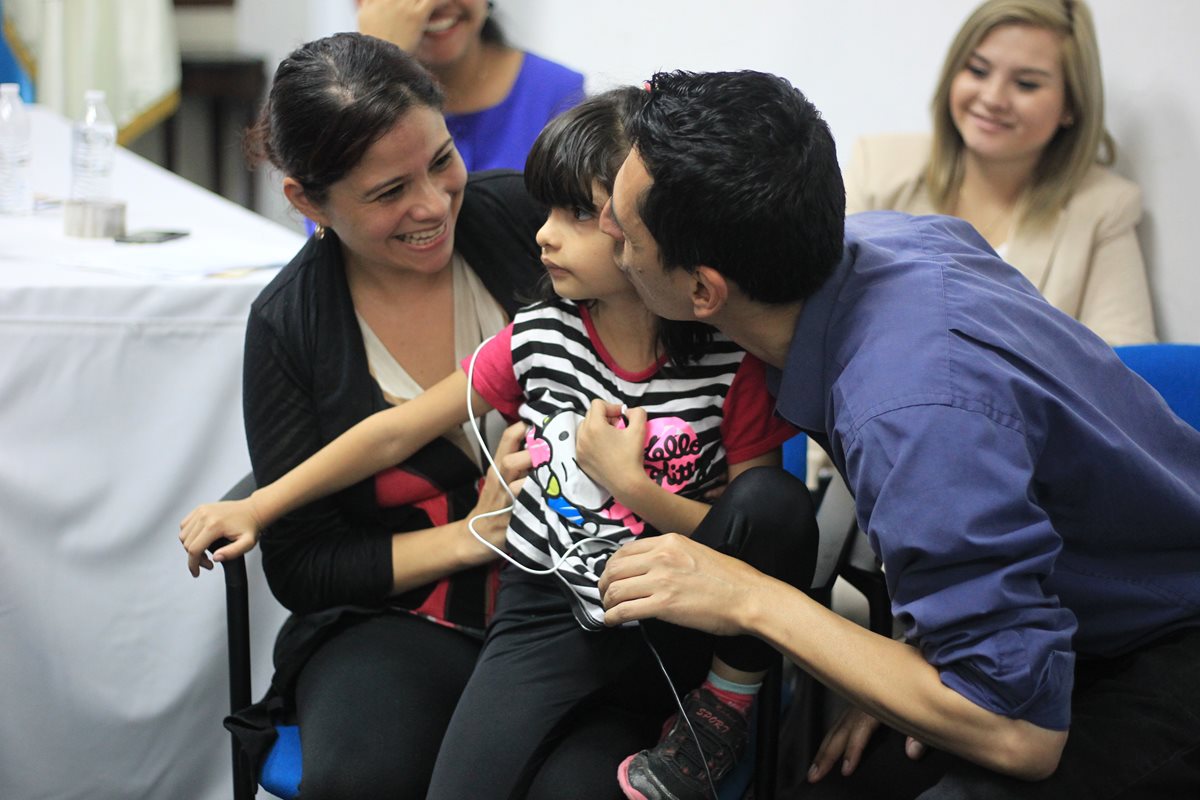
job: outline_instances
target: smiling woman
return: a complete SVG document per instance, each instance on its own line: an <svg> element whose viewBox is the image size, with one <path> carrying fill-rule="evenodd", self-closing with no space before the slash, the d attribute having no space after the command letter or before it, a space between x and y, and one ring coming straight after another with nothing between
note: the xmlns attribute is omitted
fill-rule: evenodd
<svg viewBox="0 0 1200 800"><path fill-rule="evenodd" d="M378 282L394 271L400 279L408 273L428 275L442 272L453 252L455 222L461 208L467 173L439 112L426 106L412 109L366 150L356 166L329 189L327 199L319 205L310 201L302 184L294 178L284 178L283 189L290 202L324 229L338 231L351 274L374 274Z"/></svg>
<svg viewBox="0 0 1200 800"><path fill-rule="evenodd" d="M534 237L543 217L514 172L469 178L441 114L441 92L431 74L393 44L358 34L341 34L301 46L280 64L266 105L246 144L252 158L269 160L282 174L284 195L321 228L256 299L247 325L244 392L245 425L256 481L265 486L371 413L408 400L450 373L484 339L500 329L541 272ZM490 481L478 496L480 452L459 429L436 439L407 460L327 499L306 505L269 527L262 540L263 566L275 597L293 612L277 640L276 672L268 698L244 714L247 729L269 731L276 721L300 725L303 797L424 797L441 734L476 660L489 602L491 552L469 535L462 517L500 507L500 492ZM502 539L507 518L500 516L485 533Z"/></svg>
<svg viewBox="0 0 1200 800"><path fill-rule="evenodd" d="M950 82L949 113L964 145L965 172L972 174L998 166L1015 178L1032 173L1044 149L1060 128L1070 128L1075 120L1066 106L1066 94L1061 65L1062 37L1051 30L1016 24L995 26L970 54L966 65ZM1006 227L990 228L975 224L983 235L1001 245L1005 239ZM957 214L970 220L973 216L966 207L971 199L963 196L960 187Z"/></svg>
<svg viewBox="0 0 1200 800"><path fill-rule="evenodd" d="M1146 274L1135 230L1142 212L1139 188L1108 170L1116 151L1104 124L1104 100L1098 48L1090 10L1082 0L988 0L971 13L949 49L933 100L933 136L881 136L858 141L846 173L847 212L883 209L956 215L969 221L1000 254L1034 283L1052 304L1089 326L1110 344L1145 343L1156 338Z"/></svg>

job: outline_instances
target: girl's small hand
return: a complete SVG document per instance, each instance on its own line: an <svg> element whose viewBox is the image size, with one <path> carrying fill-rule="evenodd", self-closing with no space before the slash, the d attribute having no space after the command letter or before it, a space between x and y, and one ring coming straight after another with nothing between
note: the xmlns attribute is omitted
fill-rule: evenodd
<svg viewBox="0 0 1200 800"><path fill-rule="evenodd" d="M507 428L502 435L494 454L494 458L504 479L517 494L525 479L532 470L532 457L529 451L523 449L527 427L523 422L517 422Z"/></svg>
<svg viewBox="0 0 1200 800"><path fill-rule="evenodd" d="M358 32L391 42L407 52L413 53L419 44L432 13L441 0L360 0L358 14Z"/></svg>
<svg viewBox="0 0 1200 800"><path fill-rule="evenodd" d="M724 493L728 486L729 481L728 476L728 471L721 476L713 487L705 491L703 495L704 501L710 504L714 504Z"/></svg>
<svg viewBox="0 0 1200 800"><path fill-rule="evenodd" d="M186 516L180 525L179 538L188 554L188 568L193 577L198 577L200 568L213 569L213 561L221 562L243 555L255 547L261 527L254 511L253 499L248 498L243 500L226 501L199 506ZM230 540L230 544L223 546L215 552L210 560L206 551L209 545L221 538Z"/></svg>
<svg viewBox="0 0 1200 800"><path fill-rule="evenodd" d="M621 417L621 406L593 400L585 417L578 428L576 442L576 460L587 475L608 490L619 500L626 495L631 485L648 479L644 466L644 454L647 418L644 410L639 408L628 409L625 414L626 423L624 429L616 426Z"/></svg>

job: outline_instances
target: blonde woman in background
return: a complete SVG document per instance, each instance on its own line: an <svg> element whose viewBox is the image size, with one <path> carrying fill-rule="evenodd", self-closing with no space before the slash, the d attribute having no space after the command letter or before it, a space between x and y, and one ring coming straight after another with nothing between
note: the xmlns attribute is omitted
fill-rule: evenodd
<svg viewBox="0 0 1200 800"><path fill-rule="evenodd" d="M879 209L956 215L970 222L1003 258L1023 273L1054 306L1078 319L1112 345L1154 342L1155 327L1146 274L1135 230L1142 213L1140 189L1106 168L1115 160L1114 142L1104 126L1103 88L1097 42L1090 9L1080 0L988 0L971 13L950 48L932 101L933 135L885 135L857 141L846 175L847 213Z"/></svg>

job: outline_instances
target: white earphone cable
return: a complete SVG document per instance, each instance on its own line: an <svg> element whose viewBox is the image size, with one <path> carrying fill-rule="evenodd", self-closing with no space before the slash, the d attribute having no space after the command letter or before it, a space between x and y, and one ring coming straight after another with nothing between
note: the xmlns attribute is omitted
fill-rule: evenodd
<svg viewBox="0 0 1200 800"><path fill-rule="evenodd" d="M531 568L520 563L482 536L475 528L476 520L508 514L515 508L517 500L500 471L481 432L473 407L473 395L475 362L481 349L494 337L487 337L475 350L468 365L467 408L473 432L485 458L511 500L511 504L504 508L478 514L468 519L468 529L478 541L517 568L532 575L556 575L567 589L586 605L586 600L580 593L559 571L570 555L577 549L590 542L598 542L615 549L619 547L618 543L599 537L587 537L574 543L549 567L542 569ZM680 717L685 723L700 753L708 784L715 799L716 789L700 740L683 706L665 665L646 632L645 626L639 625L642 635L670 688L671 693L679 710Z"/></svg>
<svg viewBox="0 0 1200 800"><path fill-rule="evenodd" d="M514 510L517 499L509 487L493 457L479 427L478 420L473 408L473 394L475 365L479 352L493 337L488 337L476 348L469 362L467 372L468 382L466 403L473 433L491 469L511 499L511 504L504 508L478 514L468 519L468 529L478 541L514 566L530 574L539 575L556 574L572 553L584 545L595 542L617 549L619 545L608 539L597 537L587 537L576 542L566 549L550 567L540 569L529 567L518 562L501 549L497 547L480 534L475 527L476 520L507 514ZM571 584L564 579L564 583L578 596L580 596Z"/></svg>

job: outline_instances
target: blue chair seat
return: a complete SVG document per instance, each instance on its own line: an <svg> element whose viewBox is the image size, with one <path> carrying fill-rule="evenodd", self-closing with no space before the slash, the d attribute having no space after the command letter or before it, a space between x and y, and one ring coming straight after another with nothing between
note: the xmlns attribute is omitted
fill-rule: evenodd
<svg viewBox="0 0 1200 800"><path fill-rule="evenodd" d="M1200 344L1159 343L1155 344L1120 346L1113 349L1124 363L1156 389L1174 413L1194 428L1200 429Z"/></svg>
<svg viewBox="0 0 1200 800"><path fill-rule="evenodd" d="M275 725L278 738L263 763L259 780L260 785L272 794L284 800L290 800L298 795L301 775L301 755L300 738L298 726L290 725Z"/></svg>
<svg viewBox="0 0 1200 800"><path fill-rule="evenodd" d="M259 778L259 786L282 800L292 800L299 795L299 787L302 771L300 736L298 726L292 725L275 725L277 739L263 762ZM719 800L739 800L753 781L757 759L756 754L757 736L753 736L748 751L732 772L723 779L719 788Z"/></svg>

